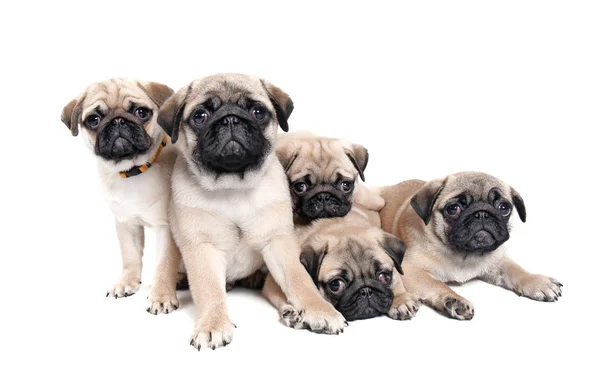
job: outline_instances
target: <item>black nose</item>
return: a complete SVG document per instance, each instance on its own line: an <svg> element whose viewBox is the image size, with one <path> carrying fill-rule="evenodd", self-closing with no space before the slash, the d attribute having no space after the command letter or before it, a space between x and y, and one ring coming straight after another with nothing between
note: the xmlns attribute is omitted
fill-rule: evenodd
<svg viewBox="0 0 600 387"><path fill-rule="evenodd" d="M230 126L237 124L240 122L238 117L234 115L230 115L225 117L221 120L222 124Z"/></svg>
<svg viewBox="0 0 600 387"><path fill-rule="evenodd" d="M368 287L365 287L360 290L360 294L366 298L371 298L372 294L372 289Z"/></svg>
<svg viewBox="0 0 600 387"><path fill-rule="evenodd" d="M485 219L489 218L489 213L486 211L479 211L474 214L474 216L477 220L478 219L482 218Z"/></svg>
<svg viewBox="0 0 600 387"><path fill-rule="evenodd" d="M113 119L112 123L116 126L120 126L124 125L125 121L124 119L120 117L117 117Z"/></svg>
<svg viewBox="0 0 600 387"><path fill-rule="evenodd" d="M331 195L329 193L323 192L316 195L316 199L321 202L325 202L329 200L331 197Z"/></svg>

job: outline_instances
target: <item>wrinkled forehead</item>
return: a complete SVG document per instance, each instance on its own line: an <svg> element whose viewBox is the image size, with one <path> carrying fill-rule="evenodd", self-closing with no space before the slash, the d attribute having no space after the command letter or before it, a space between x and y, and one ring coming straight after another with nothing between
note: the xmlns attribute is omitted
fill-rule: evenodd
<svg viewBox="0 0 600 387"><path fill-rule="evenodd" d="M328 281L338 276L342 276L346 279L353 280L358 277L363 278L374 275L383 270L392 270L393 266L393 262L387 256L379 246L377 242L355 236L348 236L346 240L329 251L324 260L321 267L320 275L321 280Z"/></svg>
<svg viewBox="0 0 600 387"><path fill-rule="evenodd" d="M451 176L445 185L450 189L445 189L442 196L443 201L462 195L470 195L474 201L482 200L487 201L489 192L493 189L499 190L504 197L509 197L509 189L507 185L497 178L483 174L466 174L462 175Z"/></svg>
<svg viewBox="0 0 600 387"><path fill-rule="evenodd" d="M152 107L152 101L138 83L128 80L112 80L92 85L86 90L86 96L84 102L84 108L82 116L84 117L93 111L99 111L106 115L110 111L121 109L127 111L133 106L137 106Z"/></svg>
<svg viewBox="0 0 600 387"><path fill-rule="evenodd" d="M243 75L236 74L224 76L220 74L194 81L188 88L188 94L186 100L188 105L185 110L184 114L188 114L198 105L212 99L217 99L221 105L228 103L239 104L249 100L260 102L273 112L273 107L269 99L267 92L259 78Z"/></svg>
<svg viewBox="0 0 600 387"><path fill-rule="evenodd" d="M319 139L307 139L298 141L297 154L302 163L294 163L288 172L288 175L292 181L298 180L308 174L311 175L310 179L312 184L327 182L332 182L340 179L355 180L358 174L358 172L346 154L350 146L346 147L343 141L333 140L325 138Z"/></svg>

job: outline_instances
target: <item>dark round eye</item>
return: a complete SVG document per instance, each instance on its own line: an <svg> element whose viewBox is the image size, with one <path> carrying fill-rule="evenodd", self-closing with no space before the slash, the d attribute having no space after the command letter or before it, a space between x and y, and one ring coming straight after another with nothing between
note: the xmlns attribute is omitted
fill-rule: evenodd
<svg viewBox="0 0 600 387"><path fill-rule="evenodd" d="M266 115L266 109L260 106L256 106L252 108L251 113L253 117L259 121L261 121L265 119Z"/></svg>
<svg viewBox="0 0 600 387"><path fill-rule="evenodd" d="M344 181L340 183L340 188L343 192L347 193L352 191L354 184L352 181Z"/></svg>
<svg viewBox="0 0 600 387"><path fill-rule="evenodd" d="M143 120L147 119L150 115L151 114L151 110L147 108L141 107L140 107L135 110L135 114L139 119Z"/></svg>
<svg viewBox="0 0 600 387"><path fill-rule="evenodd" d="M511 213L512 207L509 203L505 202L500 202L499 206L498 204L498 209L503 216L509 216Z"/></svg>
<svg viewBox="0 0 600 387"><path fill-rule="evenodd" d="M445 210L446 214L451 217L458 217L462 211L462 208L457 204L452 204L448 206L447 206Z"/></svg>
<svg viewBox="0 0 600 387"><path fill-rule="evenodd" d="M206 122L208 119L209 115L207 111L200 109L202 110L198 110L193 114L192 119L193 123L197 126L202 124Z"/></svg>
<svg viewBox="0 0 600 387"><path fill-rule="evenodd" d="M306 183L302 182L298 182L293 185L293 189L297 194L304 193L307 189L308 187Z"/></svg>
<svg viewBox="0 0 600 387"><path fill-rule="evenodd" d="M90 129L96 129L99 125L101 120L99 116L94 114L89 116L88 116L85 121L85 125Z"/></svg>
<svg viewBox="0 0 600 387"><path fill-rule="evenodd" d="M390 284L391 280L391 274L387 272L383 272L378 275L378 279L382 284L386 285Z"/></svg>
<svg viewBox="0 0 600 387"><path fill-rule="evenodd" d="M346 283L341 279L334 279L328 283L328 287L330 291L334 294L339 294L343 293L346 288Z"/></svg>

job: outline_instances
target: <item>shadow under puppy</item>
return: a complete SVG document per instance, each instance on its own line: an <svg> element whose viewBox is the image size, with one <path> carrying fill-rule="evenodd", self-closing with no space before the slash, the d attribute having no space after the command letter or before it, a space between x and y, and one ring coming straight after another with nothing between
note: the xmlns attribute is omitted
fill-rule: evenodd
<svg viewBox="0 0 600 387"><path fill-rule="evenodd" d="M445 311L450 317L462 320L470 320L474 314L474 307L470 302L452 290L446 283L463 283L472 279L478 279L502 287L538 301L556 301L562 294L561 285L556 279L527 272L508 257L501 245L509 239L509 218L515 210L522 221L526 221L526 211L524 201L516 190L494 177L480 172L462 172L428 182L417 180L410 180L391 186L378 189L386 204L380 213L383 229L401 238L407 245L403 268L405 272L404 282L408 291L415 294L425 303L439 311Z"/></svg>
<svg viewBox="0 0 600 387"><path fill-rule="evenodd" d="M229 344L233 338L234 325L229 318L226 297L227 283L233 283L257 271L264 263L293 306L303 311L307 327L314 331L334 334L342 331L345 323L344 317L322 298L299 261L300 247L294 232L289 191L284 171L274 153L278 127L288 131L287 120L294 107L289 96L279 88L260 78L239 74L218 74L194 81L174 94L160 109L159 121L180 151L172 176L172 197L170 220L176 242L181 251L187 273L190 290L198 311L196 326L190 344L197 348L216 348Z"/></svg>
<svg viewBox="0 0 600 387"><path fill-rule="evenodd" d="M65 106L62 112L61 119L75 137L82 132L87 147L96 155L99 173L107 202L114 215L123 263L122 275L115 285L108 290L106 296L118 298L132 295L141 287L142 259L144 244L144 226L156 229L158 244L157 264L154 280L147 304L147 310L153 314L168 313L178 308L176 293L177 276L181 260L178 250L174 243L168 222L167 211L170 195L169 181L176 153L174 147L166 147L166 135L157 121L159 107L174 93L168 86L152 82L141 82L130 79L110 79L87 87L85 91Z"/></svg>
<svg viewBox="0 0 600 387"><path fill-rule="evenodd" d="M307 132L297 132L293 134L280 135L277 147L277 154L286 171L294 204L296 230L302 246L301 261L326 300L330 301L349 320L365 319L385 314L397 319L407 319L412 317L419 307L418 300L404 291L400 275L404 245L399 239L381 230L378 212L384 204L382 198L358 182L359 177L364 180L364 172L368 159L368 153L364 147L338 139L317 136ZM272 278L268 277L263 291L266 297L279 311L285 324L295 328L303 328L303 314L289 304Z"/></svg>

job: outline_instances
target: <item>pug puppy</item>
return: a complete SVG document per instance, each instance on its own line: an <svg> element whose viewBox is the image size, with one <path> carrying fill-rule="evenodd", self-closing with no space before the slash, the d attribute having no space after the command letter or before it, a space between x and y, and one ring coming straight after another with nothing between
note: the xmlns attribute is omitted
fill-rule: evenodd
<svg viewBox="0 0 600 387"><path fill-rule="evenodd" d="M365 178L364 172L367 166L369 156L366 148L361 145L351 143L342 139L323 137L307 131L280 134L277 141L276 154L281 163L288 178L294 211L294 221L296 225L307 224L316 219L334 217L344 217L350 210L354 201L359 202L364 209L374 212L373 222L379 222L379 217L377 213L384 205L383 199L360 183L359 178L364 182Z"/></svg>
<svg viewBox="0 0 600 387"><path fill-rule="evenodd" d="M398 238L384 231L370 221L368 210L355 202L347 216L324 219L317 219L307 226L301 226L297 228L302 247L301 262L311 276L321 295L339 310L348 321L371 318L384 314L394 319L405 320L412 318L418 310L420 305L418 298L406 291L403 285L401 265L405 249L403 242ZM271 277L267 277L263 292L269 301L278 309L285 324L295 328L302 328L304 323L303 313L288 303L284 295Z"/></svg>
<svg viewBox="0 0 600 387"><path fill-rule="evenodd" d="M155 82L141 82L130 79L111 79L90 85L81 94L66 105L62 111L61 120L70 130L73 137L82 132L85 145L96 155L98 170L108 205L115 216L116 229L122 255L123 269L120 279L107 291L106 296L118 298L132 295L140 289L144 240L144 227L150 227L156 230L159 244L158 262L152 287L147 304L147 311L154 314L171 312L179 307L175 291L180 259L169 228L167 213L170 192L169 181L175 157L175 149L166 145L166 135L157 121L159 107L174 93L169 87Z"/></svg>
<svg viewBox="0 0 600 387"><path fill-rule="evenodd" d="M323 299L300 262L300 247L294 233L290 197L284 171L274 153L278 126L287 131L287 120L293 109L292 100L285 92L266 81L256 77L239 74L218 74L194 81L167 100L160 110L159 122L180 150L172 176L172 197L170 220L176 242L181 251L187 272L191 293L198 310L196 325L190 344L198 349L222 347L231 342L234 328L227 311L226 286L255 272L265 263L274 279L281 287L293 306L302 311L308 328L314 331L332 334L341 332L346 322L342 315Z"/></svg>
<svg viewBox="0 0 600 387"><path fill-rule="evenodd" d="M404 283L407 290L438 311L443 311L453 318L461 320L470 320L474 315L474 305L445 285L450 282L463 283L472 279L479 279L538 301L557 301L562 294L562 284L553 278L528 272L508 258L501 245L509 239L509 219L515 210L522 222L526 221L526 210L524 201L516 190L495 177L480 172L462 172L428 182L417 180L411 180L378 190L386 203L380 213L383 229L399 237L406 243L407 251L404 260Z"/></svg>

